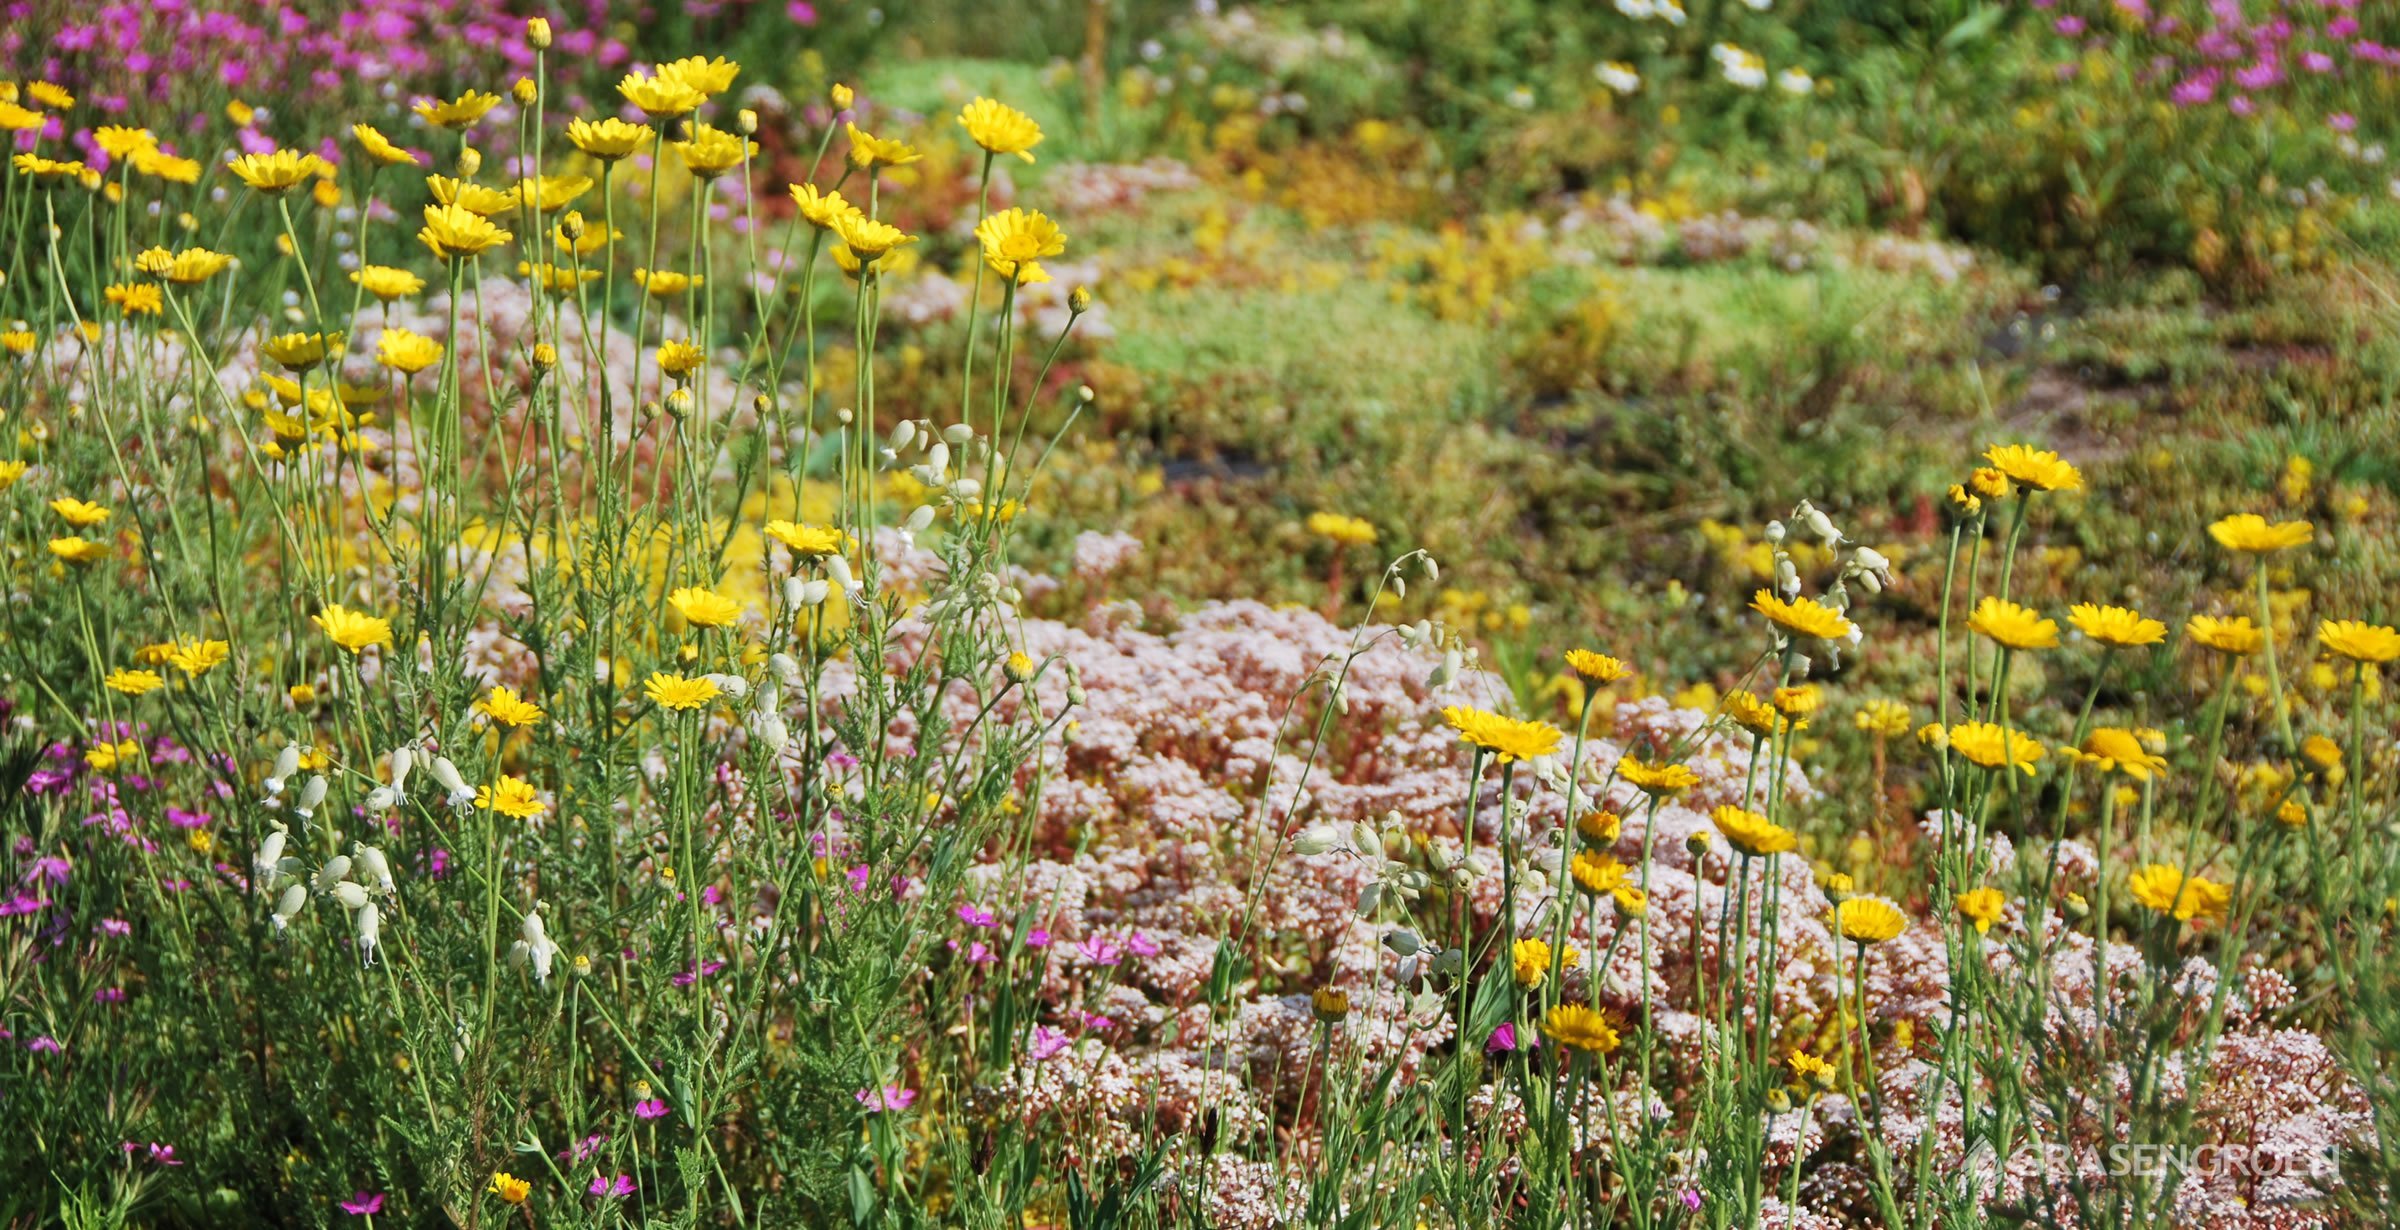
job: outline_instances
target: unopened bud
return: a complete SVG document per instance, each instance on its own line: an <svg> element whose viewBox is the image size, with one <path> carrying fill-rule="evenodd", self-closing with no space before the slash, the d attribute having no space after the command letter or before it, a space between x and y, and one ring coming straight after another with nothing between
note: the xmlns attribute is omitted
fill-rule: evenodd
<svg viewBox="0 0 2400 1230"><path fill-rule="evenodd" d="M1350 1012L1349 998L1344 992L1330 988L1320 988L1311 995L1311 1013L1317 1021L1328 1026L1341 1023Z"/></svg>
<svg viewBox="0 0 2400 1230"><path fill-rule="evenodd" d="M538 96L536 86L530 78L519 77L512 87L512 96L519 105L529 107L534 104Z"/></svg>
<svg viewBox="0 0 2400 1230"><path fill-rule="evenodd" d="M758 131L760 122L758 114L753 110L746 107L737 111L736 124L737 131L744 136L754 135Z"/></svg>
<svg viewBox="0 0 2400 1230"><path fill-rule="evenodd" d="M328 792L329 784L326 778L320 774L311 777L304 787L294 810L296 814L304 818L313 817L316 808L322 803Z"/></svg>
<svg viewBox="0 0 2400 1230"><path fill-rule="evenodd" d="M546 50L552 45L553 33L549 21L544 17L533 17L526 22L525 35L527 45L537 51Z"/></svg>
<svg viewBox="0 0 2400 1230"><path fill-rule="evenodd" d="M1331 825L1318 825L1305 830L1294 839L1293 848L1296 854L1307 856L1319 855L1330 851L1340 844L1341 838L1339 831Z"/></svg>
<svg viewBox="0 0 2400 1230"><path fill-rule="evenodd" d="M456 167L458 178L470 178L480 171L482 164L482 154L472 147L462 147L458 156Z"/></svg>
<svg viewBox="0 0 2400 1230"><path fill-rule="evenodd" d="M1072 313L1079 314L1088 311L1092 302L1092 294L1087 286L1079 285L1072 289L1069 296L1069 305Z"/></svg>
<svg viewBox="0 0 2400 1230"><path fill-rule="evenodd" d="M679 387L670 391L665 400L665 411L679 422L689 417L694 407L695 401L689 387Z"/></svg>
<svg viewBox="0 0 2400 1230"><path fill-rule="evenodd" d="M846 84L836 83L829 89L829 99L836 110L846 110L853 106L855 99L854 91Z"/></svg>

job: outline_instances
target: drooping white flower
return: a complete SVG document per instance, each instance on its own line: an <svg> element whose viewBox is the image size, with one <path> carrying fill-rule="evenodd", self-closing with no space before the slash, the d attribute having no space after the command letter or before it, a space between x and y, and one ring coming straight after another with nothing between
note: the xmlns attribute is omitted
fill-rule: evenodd
<svg viewBox="0 0 2400 1230"><path fill-rule="evenodd" d="M270 774L264 781L263 785L270 799L281 795L289 779L299 768L303 750L296 744L287 744L278 754Z"/></svg>
<svg viewBox="0 0 2400 1230"><path fill-rule="evenodd" d="M256 889L263 893L271 890L277 876L288 834L287 828L279 822L262 841L253 861L253 875Z"/></svg>
<svg viewBox="0 0 2400 1230"><path fill-rule="evenodd" d="M308 898L307 890L303 885L295 883L287 887L282 894L270 918L277 933L282 933L305 906Z"/></svg>

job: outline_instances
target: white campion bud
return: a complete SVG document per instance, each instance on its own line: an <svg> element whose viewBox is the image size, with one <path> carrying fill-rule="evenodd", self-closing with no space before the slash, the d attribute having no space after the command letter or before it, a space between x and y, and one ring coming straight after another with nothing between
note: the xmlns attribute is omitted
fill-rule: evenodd
<svg viewBox="0 0 2400 1230"><path fill-rule="evenodd" d="M294 809L296 814L304 818L313 818L317 807L324 801L329 789L329 783L322 774L312 776L304 786L298 801Z"/></svg>
<svg viewBox="0 0 2400 1230"><path fill-rule="evenodd" d="M370 899L367 890L356 882L345 880L331 886L335 898L344 908L355 911L368 905Z"/></svg>
<svg viewBox="0 0 2400 1230"><path fill-rule="evenodd" d="M1440 663L1428 677L1427 686L1431 688L1440 688L1455 680L1463 666L1463 656L1460 650L1454 647L1446 650Z"/></svg>
<svg viewBox="0 0 2400 1230"><path fill-rule="evenodd" d="M938 477L946 473L950 454L949 444L936 442L927 452L922 468L931 472Z"/></svg>
<svg viewBox="0 0 2400 1230"><path fill-rule="evenodd" d="M390 758L391 788L395 796L395 801L406 801L406 782L415 765L416 753L413 748L405 745L394 750Z"/></svg>
<svg viewBox="0 0 2400 1230"><path fill-rule="evenodd" d="M355 917L357 943L363 964L373 965L373 957L380 944L380 909L375 903L368 902L356 910Z"/></svg>
<svg viewBox="0 0 2400 1230"><path fill-rule="evenodd" d="M253 861L253 871L257 889L262 893L271 890L277 875L289 831L279 822L262 841Z"/></svg>
<svg viewBox="0 0 2400 1230"><path fill-rule="evenodd" d="M379 848L353 842L353 863L359 873L372 882L376 888L385 893L394 892L394 883L388 861Z"/></svg>
<svg viewBox="0 0 2400 1230"><path fill-rule="evenodd" d="M1425 573L1428 580L1438 582L1440 578L1440 570L1437 560L1429 552L1421 555Z"/></svg>
<svg viewBox="0 0 2400 1230"><path fill-rule="evenodd" d="M754 713L772 714L780 710L781 688L776 679L770 678L761 682L753 701L752 708Z"/></svg>
<svg viewBox="0 0 2400 1230"><path fill-rule="evenodd" d="M1404 575L1395 572L1390 579L1396 596L1402 598L1406 597L1406 583Z"/></svg>
<svg viewBox="0 0 2400 1230"><path fill-rule="evenodd" d="M1795 511L1803 526L1829 549L1839 544L1843 536L1825 514L1807 501L1802 501Z"/></svg>
<svg viewBox="0 0 2400 1230"><path fill-rule="evenodd" d="M967 423L957 423L946 428L942 434L943 441L951 445L964 446L975 438L974 428Z"/></svg>
<svg viewBox="0 0 2400 1230"><path fill-rule="evenodd" d="M456 766L445 756L435 756L431 769L437 781L446 792L445 804L454 809L462 809L472 805L475 797L475 790L467 785Z"/></svg>
<svg viewBox="0 0 2400 1230"><path fill-rule="evenodd" d="M785 686L797 688L803 681L803 675L798 661L788 653L778 652L769 656L768 664L771 671Z"/></svg>
<svg viewBox="0 0 2400 1230"><path fill-rule="evenodd" d="M1373 827L1365 821L1356 821L1350 826L1349 840L1352 848L1363 854L1379 853L1382 848L1381 838Z"/></svg>
<svg viewBox="0 0 2400 1230"><path fill-rule="evenodd" d="M971 501L979 498L982 492L982 484L978 479L962 477L951 483L950 490L954 498L961 501Z"/></svg>
<svg viewBox="0 0 2400 1230"><path fill-rule="evenodd" d="M1764 529L1764 540L1772 545L1780 545L1786 540L1787 534L1786 528L1780 520L1771 520Z"/></svg>
<svg viewBox="0 0 2400 1230"><path fill-rule="evenodd" d="M916 423L912 420L903 420L893 431L890 447L894 450L906 449L914 442L916 434Z"/></svg>
<svg viewBox="0 0 2400 1230"><path fill-rule="evenodd" d="M1383 936L1381 941L1386 948L1401 957L1413 957L1422 949L1422 939L1416 932L1407 928L1396 928Z"/></svg>
<svg viewBox="0 0 2400 1230"><path fill-rule="evenodd" d="M287 887L282 894L271 916L271 920L277 933L282 933L306 905L308 895L305 887L296 883Z"/></svg>
<svg viewBox="0 0 2400 1230"><path fill-rule="evenodd" d="M1788 598L1797 595L1800 589L1800 581L1795 567L1787 555L1776 559L1775 568L1777 590Z"/></svg>
<svg viewBox="0 0 2400 1230"><path fill-rule="evenodd" d="M1356 907L1357 914L1362 917L1368 917L1375 913L1381 902L1383 887L1381 881L1368 884L1360 893Z"/></svg>
<svg viewBox="0 0 2400 1230"><path fill-rule="evenodd" d="M270 774L263 783L269 798L280 796L284 790L289 778L299 769L302 753L298 744L287 744L278 754Z"/></svg>
<svg viewBox="0 0 2400 1230"><path fill-rule="evenodd" d="M923 505L915 509L904 522L904 528L911 534L922 533L931 527L935 514L935 508L930 505Z"/></svg>
<svg viewBox="0 0 2400 1230"><path fill-rule="evenodd" d="M763 748L771 755L780 755L789 745L789 732L787 724L780 716L770 713L757 716L752 725L752 732Z"/></svg>
<svg viewBox="0 0 2400 1230"><path fill-rule="evenodd" d="M351 860L348 856L337 854L325 862L317 872L312 882L313 889L320 893L327 892L349 875L351 867Z"/></svg>
<svg viewBox="0 0 2400 1230"><path fill-rule="evenodd" d="M370 791L365 797L364 806L371 812L379 812L388 810L396 806L399 801L399 793L391 786L380 786Z"/></svg>
<svg viewBox="0 0 2400 1230"><path fill-rule="evenodd" d="M1341 834L1333 825L1317 825L1305 830L1294 839L1293 848L1296 854L1310 856L1323 854L1337 847L1341 842Z"/></svg>
<svg viewBox="0 0 2400 1230"><path fill-rule="evenodd" d="M748 694L749 686L748 681L742 676L725 673L710 673L703 676L718 688L719 692L733 699L740 699Z"/></svg>

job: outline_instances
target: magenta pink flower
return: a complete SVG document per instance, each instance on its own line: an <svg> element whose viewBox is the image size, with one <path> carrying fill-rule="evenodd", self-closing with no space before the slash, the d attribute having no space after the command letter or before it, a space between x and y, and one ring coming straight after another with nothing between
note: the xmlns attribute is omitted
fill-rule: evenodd
<svg viewBox="0 0 2400 1230"><path fill-rule="evenodd" d="M360 1189L351 1199L340 1202L339 1206L343 1211L356 1216L365 1216L382 1212L386 1196L381 1193L370 1193Z"/></svg>
<svg viewBox="0 0 2400 1230"><path fill-rule="evenodd" d="M1038 1026L1034 1029L1029 1049L1029 1056L1036 1063L1044 1062L1067 1049L1070 1044L1070 1038L1065 1032L1048 1026Z"/></svg>
<svg viewBox="0 0 2400 1230"><path fill-rule="evenodd" d="M906 1110L917 1099L917 1092L895 1084L888 1084L879 1089L861 1089L855 1093L856 1100L871 1113Z"/></svg>
<svg viewBox="0 0 2400 1230"><path fill-rule="evenodd" d="M665 1117L670 1113L670 1109L663 1100L653 1098L637 1101L632 1109L639 1120L653 1120Z"/></svg>
<svg viewBox="0 0 2400 1230"><path fill-rule="evenodd" d="M627 1174L619 1173L612 1179L603 1175L596 1174L586 1189L590 1194L606 1198L623 1198L636 1192L636 1186L632 1178Z"/></svg>

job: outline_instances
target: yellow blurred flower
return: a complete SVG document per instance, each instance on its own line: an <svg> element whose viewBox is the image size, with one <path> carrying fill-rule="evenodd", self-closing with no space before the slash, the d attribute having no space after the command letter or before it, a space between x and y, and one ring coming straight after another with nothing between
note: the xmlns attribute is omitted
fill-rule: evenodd
<svg viewBox="0 0 2400 1230"><path fill-rule="evenodd" d="M1749 856L1770 856L1792 851L1797 847L1797 836L1792 830L1776 824L1760 813L1729 805L1720 805L1711 811L1711 819L1734 848Z"/></svg>
<svg viewBox="0 0 2400 1230"><path fill-rule="evenodd" d="M2187 624L2187 633L2195 641L2209 648L2231 656L2246 656L2258 653L2264 644L2265 634L2245 616L2227 618L2200 615L2191 617Z"/></svg>
<svg viewBox="0 0 2400 1230"><path fill-rule="evenodd" d="M2134 899L2146 908L2163 915L2170 915L2180 922L2220 918L2231 904L2231 893L2227 887L2196 875L2188 877L2176 867L2160 864L2148 864L2129 874L2128 886Z"/></svg>
<svg viewBox="0 0 2400 1230"><path fill-rule="evenodd" d="M703 123L695 127L691 140L676 142L675 147L690 174L704 180L713 180L740 166L758 151L757 142Z"/></svg>
<svg viewBox="0 0 2400 1230"><path fill-rule="evenodd" d="M705 587L685 587L674 590L668 597L669 605L689 624L696 627L712 628L729 626L738 620L742 607L734 600Z"/></svg>
<svg viewBox="0 0 2400 1230"><path fill-rule="evenodd" d="M2327 620L2319 622L2319 643L2331 653L2359 664L2385 664L2400 658L2400 629L2370 624L2356 620Z"/></svg>
<svg viewBox="0 0 2400 1230"><path fill-rule="evenodd" d="M1896 737L1906 734L1910 728L1912 716L1907 706L1899 702L1885 698L1877 698L1868 701L1854 717L1854 725L1860 730L1883 737Z"/></svg>
<svg viewBox="0 0 2400 1230"><path fill-rule="evenodd" d="M113 691L132 696L139 696L164 686L165 678L153 670L117 669L103 679L104 686Z"/></svg>
<svg viewBox="0 0 2400 1230"><path fill-rule="evenodd" d="M2258 514L2236 514L2216 521L2208 527L2211 537L2227 549L2242 553L2265 554L2304 544L2313 538L2313 525L2305 521L2271 523Z"/></svg>
<svg viewBox="0 0 2400 1230"><path fill-rule="evenodd" d="M2028 651L2054 648L2058 643L2058 627L2055 622L2022 605L1994 596L1986 596L1980 601L1968 622L1969 629L2011 649Z"/></svg>
<svg viewBox="0 0 2400 1230"><path fill-rule="evenodd" d="M1375 527L1364 519L1321 510L1310 514L1304 523L1311 534L1345 546L1363 546L1375 544L1378 536Z"/></svg>
<svg viewBox="0 0 2400 1230"><path fill-rule="evenodd" d="M1991 926L2003 919L2006 902L2005 896L1997 889L1985 885L1960 894L1954 900L1959 913L1973 924L1979 933L1987 933Z"/></svg>
<svg viewBox="0 0 2400 1230"><path fill-rule="evenodd" d="M2046 753L2041 744L2024 734L1987 722L1970 722L1951 726L1947 732L1948 746L1971 762L1987 769L2004 770L2012 767L2020 769L2029 776L2035 773L2034 764Z"/></svg>
<svg viewBox="0 0 2400 1230"><path fill-rule="evenodd" d="M2070 611L2070 624L2087 637L2116 647L2137 647L2157 644L2164 640L2167 630L2162 622L2146 618L2128 608L2083 603L2074 605Z"/></svg>
<svg viewBox="0 0 2400 1230"><path fill-rule="evenodd" d="M421 165L414 153L397 145L375 127L365 123L353 124L353 135L365 153L380 165L415 167Z"/></svg>
<svg viewBox="0 0 2400 1230"><path fill-rule="evenodd" d="M2061 755L2078 763L2087 764L2102 773L2119 773L2139 781L2147 781L2165 772L2169 762L2148 750L2135 732L2123 728L2099 727L2090 731L2080 748L2061 747Z"/></svg>
<svg viewBox="0 0 2400 1230"><path fill-rule="evenodd" d="M455 131L462 130L482 119L501 100L497 94L468 89L453 100L445 101L435 98L422 99L413 106L414 113L434 125Z"/></svg>
<svg viewBox="0 0 2400 1230"><path fill-rule="evenodd" d="M895 166L916 162L923 157L921 152L903 142L877 137L857 127L855 123L846 122L844 128L850 144L849 159L855 165L864 169L878 165Z"/></svg>

